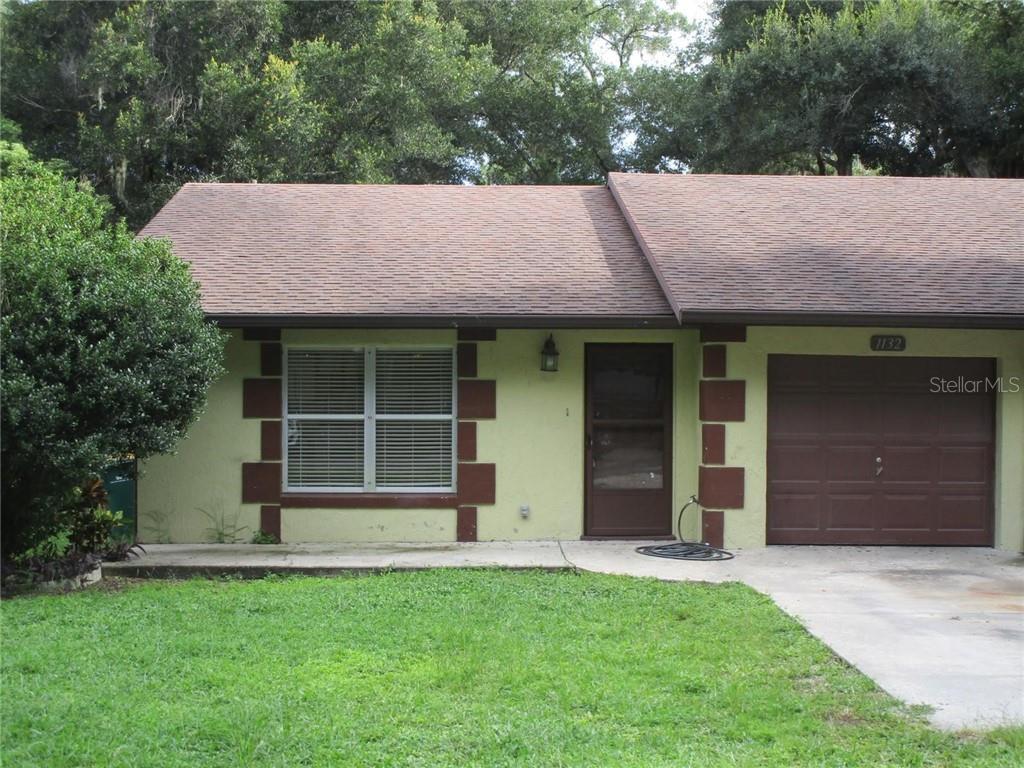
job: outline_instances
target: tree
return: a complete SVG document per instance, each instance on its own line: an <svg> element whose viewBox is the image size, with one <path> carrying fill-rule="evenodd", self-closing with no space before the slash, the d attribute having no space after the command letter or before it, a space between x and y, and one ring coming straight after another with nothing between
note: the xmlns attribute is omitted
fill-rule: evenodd
<svg viewBox="0 0 1024 768"><path fill-rule="evenodd" d="M637 79L638 160L650 166L678 163L703 172L798 172L850 174L858 161L869 168L900 175L968 174L973 175L1017 175L1024 163L1024 125L1020 95L1024 90L1024 6L1018 2L941 3L930 0L886 0L866 3L722 3L717 6L716 26L675 73L655 71Z"/></svg>
<svg viewBox="0 0 1024 768"><path fill-rule="evenodd" d="M172 449L202 408L209 383L219 374L223 342L219 331L205 321L197 288L185 263L173 256L166 241L134 238L123 222L109 224L110 206L101 198L29 157L12 142L3 142L4 173L0 183L0 247L4 253L0 269L0 386L2 390L2 554L7 558L55 531L70 492L118 457L130 454L140 458Z"/></svg>
<svg viewBox="0 0 1024 768"><path fill-rule="evenodd" d="M637 58L665 47L683 20L652 0L388 0L384 2L305 2L220 0L202 3L135 1L120 3L21 3L7 6L0 86L5 94L4 113L24 126L26 144L40 156L63 158L79 176L110 197L132 226L142 226L182 182L193 180L447 183L480 182L597 182L623 162L626 132L624 99Z"/></svg>

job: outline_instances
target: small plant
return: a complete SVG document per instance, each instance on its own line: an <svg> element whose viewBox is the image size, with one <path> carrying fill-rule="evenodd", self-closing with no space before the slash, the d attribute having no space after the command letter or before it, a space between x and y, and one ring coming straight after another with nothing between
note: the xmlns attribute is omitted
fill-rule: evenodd
<svg viewBox="0 0 1024 768"><path fill-rule="evenodd" d="M206 530L213 543L238 543L241 535L248 527L238 525L237 512L230 516L222 510L215 514L199 507L195 508L209 519L212 524Z"/></svg>
<svg viewBox="0 0 1024 768"><path fill-rule="evenodd" d="M124 539L112 543L107 549L103 556L103 560L109 562L116 562L129 560L132 556L139 557L141 553L147 552L142 545L134 542L129 539Z"/></svg>
<svg viewBox="0 0 1024 768"><path fill-rule="evenodd" d="M163 510L155 509L150 511L145 515L146 523L141 526L147 533L146 539L151 539L154 543L166 544L171 542L170 532L169 513Z"/></svg>
<svg viewBox="0 0 1024 768"><path fill-rule="evenodd" d="M254 534L250 543L259 545L270 544L277 544L281 543L279 538L275 534L267 532L259 528Z"/></svg>

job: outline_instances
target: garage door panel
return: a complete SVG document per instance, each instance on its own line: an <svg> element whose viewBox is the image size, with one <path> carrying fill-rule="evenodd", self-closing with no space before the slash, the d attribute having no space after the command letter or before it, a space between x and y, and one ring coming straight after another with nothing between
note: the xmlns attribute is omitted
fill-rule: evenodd
<svg viewBox="0 0 1024 768"><path fill-rule="evenodd" d="M776 522L778 528L792 531L797 530L810 530L817 531L819 524L819 498L817 493L808 494L792 493L781 493L773 495L774 504L780 511Z"/></svg>
<svg viewBox="0 0 1024 768"><path fill-rule="evenodd" d="M823 367L824 375L820 377L828 390L848 392L863 391L869 394L875 390L879 376L879 372L871 367L862 365L860 360L855 357L832 357L829 365Z"/></svg>
<svg viewBox="0 0 1024 768"><path fill-rule="evenodd" d="M808 481L816 484L820 481L822 453L817 446L809 445L780 445L778 449L774 454L771 470L772 476L777 482Z"/></svg>
<svg viewBox="0 0 1024 768"><path fill-rule="evenodd" d="M894 483L921 482L930 483L934 480L936 467L935 450L930 446L900 446L888 445L880 450L880 456L883 460L881 465L883 471L879 478L883 485Z"/></svg>
<svg viewBox="0 0 1024 768"><path fill-rule="evenodd" d="M875 501L873 495L869 493L855 494L839 494L831 493L827 498L827 509L825 529L829 531L844 530L857 530L862 531L874 529L873 518L875 510Z"/></svg>
<svg viewBox="0 0 1024 768"><path fill-rule="evenodd" d="M771 356L768 361L768 375L776 384L780 392L793 389L817 392L821 390L824 374L824 370L812 356Z"/></svg>
<svg viewBox="0 0 1024 768"><path fill-rule="evenodd" d="M995 395L966 395L935 393L931 378L982 377L995 375L994 360L981 359L878 357L769 356L768 461L768 543L823 544L992 545ZM881 457L882 472L878 475L876 457Z"/></svg>
<svg viewBox="0 0 1024 768"><path fill-rule="evenodd" d="M825 479L829 482L862 482L873 483L873 477L875 462L875 450L873 446L843 446L823 445L817 451L825 456Z"/></svg>
<svg viewBox="0 0 1024 768"><path fill-rule="evenodd" d="M869 394L849 394L841 397L833 396L825 399L823 406L823 421L822 430L833 438L840 440L858 437L871 440L878 432L878 408L874 397Z"/></svg>
<svg viewBox="0 0 1024 768"><path fill-rule="evenodd" d="M780 396L769 414L769 431L781 438L787 438L812 437L818 435L822 429L820 403L816 400L808 399L803 393L785 393Z"/></svg>
<svg viewBox="0 0 1024 768"><path fill-rule="evenodd" d="M954 396L938 396L941 400L941 408L936 429L945 442L966 441L988 441L989 433L986 427L995 415L990 407L992 397L983 395Z"/></svg>
<svg viewBox="0 0 1024 768"><path fill-rule="evenodd" d="M992 454L987 446L958 446L956 447L944 447L939 450L939 463L938 478L941 485L948 485L954 483L962 483L983 485L987 483L991 474L992 466Z"/></svg>
<svg viewBox="0 0 1024 768"><path fill-rule="evenodd" d="M920 395L895 394L881 399L877 406L882 409L883 417L880 422L881 432L883 437L882 444L901 441L911 441L925 443L931 443L939 429L939 423L936 417L935 404L928 401L927 397Z"/></svg>
<svg viewBox="0 0 1024 768"><path fill-rule="evenodd" d="M984 532L986 528L988 497L984 495L942 495L937 499L938 519L937 530L948 532L959 531Z"/></svg>
<svg viewBox="0 0 1024 768"><path fill-rule="evenodd" d="M882 495L881 513L878 517L879 529L886 532L905 531L929 531L934 525L934 518L933 497L929 494L909 494L887 493Z"/></svg>

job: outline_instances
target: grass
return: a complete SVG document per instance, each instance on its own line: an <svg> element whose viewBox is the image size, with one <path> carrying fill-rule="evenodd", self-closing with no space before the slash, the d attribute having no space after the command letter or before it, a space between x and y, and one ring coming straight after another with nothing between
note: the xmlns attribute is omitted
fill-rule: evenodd
<svg viewBox="0 0 1024 768"><path fill-rule="evenodd" d="M955 735L936 732L842 662L764 597L741 585L676 584L591 574L447 570L335 579L279 578L256 581L150 582L60 596L19 598L2 602L2 762L11 766L502 766L1020 766L1024 760L1024 729Z"/></svg>

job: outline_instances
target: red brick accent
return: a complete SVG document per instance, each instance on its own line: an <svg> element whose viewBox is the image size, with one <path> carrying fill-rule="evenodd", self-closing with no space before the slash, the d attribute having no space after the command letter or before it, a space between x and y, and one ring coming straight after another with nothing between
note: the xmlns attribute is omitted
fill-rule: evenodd
<svg viewBox="0 0 1024 768"><path fill-rule="evenodd" d="M243 418L282 418L282 392L281 379L262 378L260 379L244 379L243 384Z"/></svg>
<svg viewBox="0 0 1024 768"><path fill-rule="evenodd" d="M282 458L282 422L279 420L266 420L261 423L261 461L280 461Z"/></svg>
<svg viewBox="0 0 1024 768"><path fill-rule="evenodd" d="M282 376L282 347L281 343L270 342L261 344L261 376Z"/></svg>
<svg viewBox="0 0 1024 768"><path fill-rule="evenodd" d="M725 464L725 424L702 424L702 464Z"/></svg>
<svg viewBox="0 0 1024 768"><path fill-rule="evenodd" d="M281 498L281 463L242 463L242 503L278 503Z"/></svg>
<svg viewBox="0 0 1024 768"><path fill-rule="evenodd" d="M494 464L460 463L458 467L458 499L460 505L487 504L494 504L496 497L496 468Z"/></svg>
<svg viewBox="0 0 1024 768"><path fill-rule="evenodd" d="M745 421L745 380L706 380L699 383L699 416L702 421L726 422Z"/></svg>
<svg viewBox="0 0 1024 768"><path fill-rule="evenodd" d="M459 341L491 341L496 340L496 329L490 328L482 328L466 327L464 328L458 328L457 337Z"/></svg>
<svg viewBox="0 0 1024 768"><path fill-rule="evenodd" d="M700 466L699 471L699 481L698 496L702 506L731 509L742 508L744 504L744 469L737 467L716 467Z"/></svg>
<svg viewBox="0 0 1024 768"><path fill-rule="evenodd" d="M463 461L474 462L477 457L477 437L476 422L472 421L459 421L457 425L457 457L459 461Z"/></svg>
<svg viewBox="0 0 1024 768"><path fill-rule="evenodd" d="M702 526L701 537L702 541L715 547L720 548L724 547L724 512L720 511L703 510L702 515Z"/></svg>
<svg viewBox="0 0 1024 768"><path fill-rule="evenodd" d="M281 507L286 508L323 508L327 509L338 508L381 508L385 509L406 508L456 508L458 504L457 496L450 494L389 494L367 493L286 493L281 495Z"/></svg>
<svg viewBox="0 0 1024 768"><path fill-rule="evenodd" d="M265 505L260 507L260 530L276 537L279 542L281 539L281 510L280 506L272 505Z"/></svg>
<svg viewBox="0 0 1024 768"><path fill-rule="evenodd" d="M459 343L457 346L457 370L459 378L475 378L477 375L477 345L474 343Z"/></svg>
<svg viewBox="0 0 1024 768"><path fill-rule="evenodd" d="M746 342L746 326L740 325L706 325L701 327L700 336L701 343L712 342Z"/></svg>
<svg viewBox="0 0 1024 768"><path fill-rule="evenodd" d="M458 417L465 419L491 419L496 417L496 385L495 380L466 379L458 381Z"/></svg>
<svg viewBox="0 0 1024 768"><path fill-rule="evenodd" d="M457 541L462 542L470 542L477 541L477 508L470 506L461 506L457 508L457 526L456 531Z"/></svg>
<svg viewBox="0 0 1024 768"><path fill-rule="evenodd" d="M709 345L703 347L702 360L702 374L704 378L721 378L726 376L726 347L723 345Z"/></svg>
<svg viewBox="0 0 1024 768"><path fill-rule="evenodd" d="M243 339L246 341L280 341L280 329L268 327L248 327L243 329Z"/></svg>

